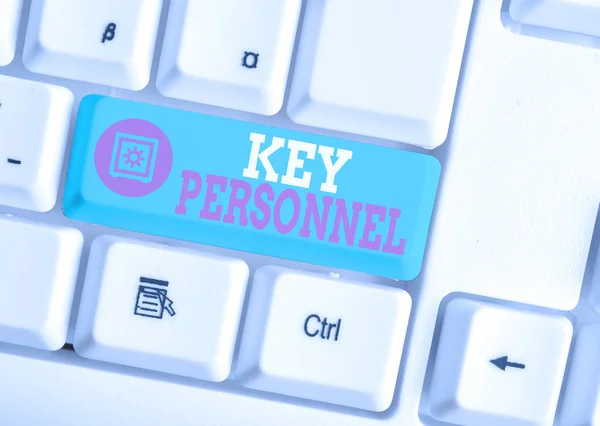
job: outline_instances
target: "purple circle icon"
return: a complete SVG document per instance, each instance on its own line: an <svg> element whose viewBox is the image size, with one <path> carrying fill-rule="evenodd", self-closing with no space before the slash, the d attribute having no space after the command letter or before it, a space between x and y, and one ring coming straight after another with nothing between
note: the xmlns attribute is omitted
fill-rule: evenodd
<svg viewBox="0 0 600 426"><path fill-rule="evenodd" d="M159 189L167 179L171 170L173 161L173 152L167 136L155 125L147 121L139 119L126 119L111 125L100 137L97 143L94 156L95 167L99 177L106 186L115 193L129 197L139 197L147 195Z"/></svg>

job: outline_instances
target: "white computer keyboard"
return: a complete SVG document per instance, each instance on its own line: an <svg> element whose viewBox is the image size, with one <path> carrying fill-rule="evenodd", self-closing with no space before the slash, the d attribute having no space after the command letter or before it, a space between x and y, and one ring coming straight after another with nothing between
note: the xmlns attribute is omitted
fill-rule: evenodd
<svg viewBox="0 0 600 426"><path fill-rule="evenodd" d="M0 426L76 425L363 426L386 425L427 426L600 425L600 265L600 57L597 21L600 5L580 0L119 0L0 0Z"/></svg>

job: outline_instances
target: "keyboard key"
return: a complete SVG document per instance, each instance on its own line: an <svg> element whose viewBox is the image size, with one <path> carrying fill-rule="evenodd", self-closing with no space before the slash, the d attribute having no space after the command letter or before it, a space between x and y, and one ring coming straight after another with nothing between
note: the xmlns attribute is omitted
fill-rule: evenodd
<svg viewBox="0 0 600 426"><path fill-rule="evenodd" d="M578 333L568 376L567 385L561 412L561 424L568 425L585 425L596 426L600 424L600 365L597 361L600 357L600 324L584 326Z"/></svg>
<svg viewBox="0 0 600 426"><path fill-rule="evenodd" d="M520 23L530 25L600 37L600 27L597 25L600 20L600 5L597 1L583 0L510 0L509 13L511 18Z"/></svg>
<svg viewBox="0 0 600 426"><path fill-rule="evenodd" d="M236 374L245 387L375 411L384 411L391 405L411 307L411 299L407 292L401 289L356 283L273 267L263 267L255 273Z"/></svg>
<svg viewBox="0 0 600 426"><path fill-rule="evenodd" d="M441 421L468 426L511 424L517 425L552 425L554 417L572 336L572 324L565 318L526 312L485 303L459 299L455 299L448 303L445 311L432 379L429 405L432 416Z"/></svg>
<svg viewBox="0 0 600 426"><path fill-rule="evenodd" d="M600 313L600 249L598 252L593 273L591 288L590 295L590 301L592 306L596 311Z"/></svg>
<svg viewBox="0 0 600 426"><path fill-rule="evenodd" d="M58 350L65 344L72 301L78 270L83 238L79 230L54 226L36 224L4 216L0 218L0 286L1 290L0 305L0 341L47 350Z"/></svg>
<svg viewBox="0 0 600 426"><path fill-rule="evenodd" d="M81 102L62 209L68 217L97 224L332 267L349 269L402 280L413 280L420 271L440 170L437 160L430 156L172 109L100 96L88 96Z"/></svg>
<svg viewBox="0 0 600 426"><path fill-rule="evenodd" d="M229 374L248 277L248 268L244 261L200 254L190 251L178 250L163 246L140 243L114 237L104 236L95 240L92 247L75 333L74 347L78 354L88 358L133 366L212 381L224 381Z"/></svg>
<svg viewBox="0 0 600 426"><path fill-rule="evenodd" d="M23 60L26 67L33 72L134 90L141 90L148 84L157 31L162 4L162 0L137 0L101 2L93 0L38 0L32 2L28 26Z"/></svg>
<svg viewBox="0 0 600 426"><path fill-rule="evenodd" d="M154 426L166 425L179 426L309 426L366 426L375 426L381 424L381 419L369 419L349 413L294 404L277 398L266 399L236 392L218 390L211 386L196 385L188 380L167 379L140 371L136 372L111 364L87 360L68 350L53 352L29 350L15 346L0 345L0 410L3 426L108 426L141 425Z"/></svg>
<svg viewBox="0 0 600 426"><path fill-rule="evenodd" d="M22 6L22 0L3 0L0 4L0 66L7 65L12 62L15 54L16 42Z"/></svg>
<svg viewBox="0 0 600 426"><path fill-rule="evenodd" d="M381 0L366 2L362 0L307 1L302 33L288 108L289 116L297 123L378 137L433 148L443 143L447 135L471 12L473 0L454 0L441 2L434 0L407 1Z"/></svg>
<svg viewBox="0 0 600 426"><path fill-rule="evenodd" d="M157 85L159 89L165 96L267 115L272 115L281 110L302 0L229 0L225 1L203 0L182 0L171 2Z"/></svg>
<svg viewBox="0 0 600 426"><path fill-rule="evenodd" d="M66 88L4 76L0 77L0 205L4 205L43 212L48 211L55 205L66 143L68 135L73 99L71 92Z"/></svg>

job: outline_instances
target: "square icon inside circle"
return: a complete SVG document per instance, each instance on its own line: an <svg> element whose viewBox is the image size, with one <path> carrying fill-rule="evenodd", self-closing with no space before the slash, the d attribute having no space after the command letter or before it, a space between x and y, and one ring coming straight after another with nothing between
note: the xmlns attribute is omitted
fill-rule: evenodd
<svg viewBox="0 0 600 426"><path fill-rule="evenodd" d="M117 178L124 178L141 181L147 183L152 181L155 167L159 141L156 139L123 133L117 133L114 142L109 172L110 176Z"/></svg>

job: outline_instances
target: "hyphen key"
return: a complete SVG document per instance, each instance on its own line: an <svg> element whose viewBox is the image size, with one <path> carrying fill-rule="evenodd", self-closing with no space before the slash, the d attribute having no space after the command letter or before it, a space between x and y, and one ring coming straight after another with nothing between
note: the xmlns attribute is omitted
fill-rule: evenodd
<svg viewBox="0 0 600 426"><path fill-rule="evenodd" d="M337 268L349 269L401 280L414 280L420 270L440 172L439 162L431 156L178 110L94 95L84 98L80 106L63 207L67 216L88 222Z"/></svg>

